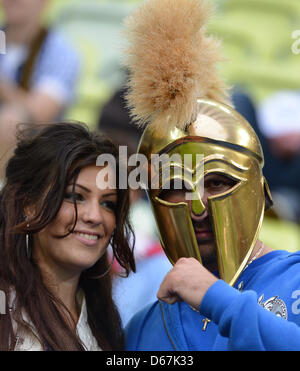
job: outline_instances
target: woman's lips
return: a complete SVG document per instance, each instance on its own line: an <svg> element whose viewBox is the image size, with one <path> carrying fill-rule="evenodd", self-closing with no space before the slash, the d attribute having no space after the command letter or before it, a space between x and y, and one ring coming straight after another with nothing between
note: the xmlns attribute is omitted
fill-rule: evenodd
<svg viewBox="0 0 300 371"><path fill-rule="evenodd" d="M100 238L100 236L98 235L86 233L78 232L73 232L73 236L79 241L88 246L93 246L97 245Z"/></svg>

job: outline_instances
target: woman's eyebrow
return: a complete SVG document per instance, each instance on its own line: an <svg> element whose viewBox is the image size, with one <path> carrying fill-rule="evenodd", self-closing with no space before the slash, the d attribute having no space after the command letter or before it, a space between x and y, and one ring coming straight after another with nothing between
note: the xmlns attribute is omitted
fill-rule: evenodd
<svg viewBox="0 0 300 371"><path fill-rule="evenodd" d="M102 197L117 196L117 192L115 191L116 192L112 192L105 194L104 193Z"/></svg>
<svg viewBox="0 0 300 371"><path fill-rule="evenodd" d="M91 193L91 190L88 188L78 183L77 184L76 182L75 187L79 187L88 193ZM113 191L109 193L107 193L102 195L102 197L117 196L117 191ZM69 184L69 186L73 186L73 184Z"/></svg>
<svg viewBox="0 0 300 371"><path fill-rule="evenodd" d="M78 183L74 183L76 184L74 186L71 182L71 184L69 184L69 186L73 186L82 188L83 190L89 193L92 191L88 188Z"/></svg>

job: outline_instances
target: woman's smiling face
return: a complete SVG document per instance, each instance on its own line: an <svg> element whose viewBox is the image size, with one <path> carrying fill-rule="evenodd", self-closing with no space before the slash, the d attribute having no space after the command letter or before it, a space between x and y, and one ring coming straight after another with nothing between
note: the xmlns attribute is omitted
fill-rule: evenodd
<svg viewBox="0 0 300 371"><path fill-rule="evenodd" d="M96 180L97 175L101 169L93 165L85 167L81 170L76 181L75 186L71 183L67 186L66 191L65 198L55 219L41 231L34 235L33 252L34 259L39 263L45 264L58 269L78 274L94 265L105 252L108 245L116 224L117 191L113 186L114 174L108 177L109 180L107 189L100 189L97 187ZM76 200L78 214L76 223L73 233L67 234L73 229L75 220L75 209L74 200Z"/></svg>

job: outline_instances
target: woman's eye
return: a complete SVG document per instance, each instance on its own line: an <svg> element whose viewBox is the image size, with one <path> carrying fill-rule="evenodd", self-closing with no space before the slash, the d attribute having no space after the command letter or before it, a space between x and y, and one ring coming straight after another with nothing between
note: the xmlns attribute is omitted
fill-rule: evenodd
<svg viewBox="0 0 300 371"><path fill-rule="evenodd" d="M84 199L82 195L78 193L74 192L69 192L71 193L66 193L65 195L65 199L72 202L76 201L77 202L83 201Z"/></svg>
<svg viewBox="0 0 300 371"><path fill-rule="evenodd" d="M116 202L112 201L103 201L102 203L101 201L101 206L105 207L105 208L110 210L111 211L115 213L117 208L117 206Z"/></svg>

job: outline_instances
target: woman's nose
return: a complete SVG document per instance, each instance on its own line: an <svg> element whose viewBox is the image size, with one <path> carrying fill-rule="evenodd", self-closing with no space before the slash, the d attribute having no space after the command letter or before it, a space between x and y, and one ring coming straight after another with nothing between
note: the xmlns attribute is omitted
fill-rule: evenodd
<svg viewBox="0 0 300 371"><path fill-rule="evenodd" d="M86 223L97 225L103 223L103 211L101 207L97 201L97 203L91 202L93 203L87 203L85 206L84 210L82 210L82 220Z"/></svg>

